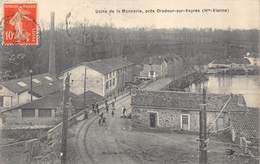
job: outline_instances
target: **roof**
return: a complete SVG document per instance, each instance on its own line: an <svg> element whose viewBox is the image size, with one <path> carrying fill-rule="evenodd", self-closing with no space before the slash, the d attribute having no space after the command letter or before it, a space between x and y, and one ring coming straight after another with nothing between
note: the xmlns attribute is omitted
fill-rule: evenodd
<svg viewBox="0 0 260 164"><path fill-rule="evenodd" d="M60 106L62 106L61 105L63 98L63 91L57 91L57 92L50 94L47 95L41 98L25 104L19 105L9 109L1 112L3 112L16 109L32 108L43 109L54 109ZM86 105L89 105L93 103L99 102L105 99L101 96L91 91L87 91L86 94ZM72 100L72 104L75 108L79 109L82 108L84 94L78 96L72 93L70 93L70 96Z"/></svg>
<svg viewBox="0 0 260 164"><path fill-rule="evenodd" d="M49 109L51 108L52 109L56 108L61 105L63 97L62 92L56 92L52 94L50 94L48 95L39 99L33 101L26 104L20 105L16 107L10 109L17 109L32 108Z"/></svg>
<svg viewBox="0 0 260 164"><path fill-rule="evenodd" d="M88 67L93 69L103 74L106 74L119 69L125 67L132 65L134 64L130 62L126 59L122 57L115 57L113 58L101 59L93 61L88 62L84 62L80 64L83 65L88 66Z"/></svg>
<svg viewBox="0 0 260 164"><path fill-rule="evenodd" d="M88 106L92 106L90 105L104 100L104 97L91 91L87 91L85 94L86 98L86 105ZM72 94L72 104L74 107L79 109L83 107L84 99L84 94L78 95L76 95Z"/></svg>
<svg viewBox="0 0 260 164"><path fill-rule="evenodd" d="M230 58L228 59L217 59L212 62L214 64L233 64L231 63L236 64L250 64L250 61L248 59L244 58Z"/></svg>
<svg viewBox="0 0 260 164"><path fill-rule="evenodd" d="M259 117L259 113L260 109L258 108L248 108L248 111L246 112L231 112L230 117L231 125L237 133L239 133L249 139L252 138L259 138L259 122L260 124Z"/></svg>
<svg viewBox="0 0 260 164"><path fill-rule="evenodd" d="M17 79L10 80L1 82L0 85L4 86L5 87L11 91L18 94L23 92L27 90L29 90L30 86L30 76L26 77ZM47 85L52 82L57 80L58 79L54 76L48 73L44 73L44 74L33 75L32 78L37 80L33 80L33 88L42 85ZM48 78L49 77L51 78Z"/></svg>
<svg viewBox="0 0 260 164"><path fill-rule="evenodd" d="M143 91L138 90L136 95L132 97L132 105L134 106L151 107L162 109L166 108L169 109L195 110L200 110L200 104L202 104L202 94L198 93L185 92L165 91L153 91L141 90ZM230 95L218 94L207 94L207 111L220 111L226 102L228 102ZM230 105L226 105L228 106L223 110L226 111L228 109L236 111L238 109L234 106L235 107L227 107ZM235 103L232 98L230 102L227 104L231 103ZM242 110L245 111L246 109L241 107L242 108L238 111ZM236 98L236 95L231 96Z"/></svg>
<svg viewBox="0 0 260 164"><path fill-rule="evenodd" d="M32 92L33 95L37 97L43 97L52 93L59 91L61 91L63 86L63 82L62 80L58 80L56 81L55 81L51 83L45 85L41 85L36 87L33 87Z"/></svg>

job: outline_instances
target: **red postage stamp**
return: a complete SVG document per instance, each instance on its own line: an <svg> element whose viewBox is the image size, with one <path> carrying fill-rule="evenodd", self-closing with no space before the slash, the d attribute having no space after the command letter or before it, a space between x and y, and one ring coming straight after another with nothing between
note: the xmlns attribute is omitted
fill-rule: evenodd
<svg viewBox="0 0 260 164"><path fill-rule="evenodd" d="M35 3L27 3L21 4L19 3L15 4L5 3L7 4L3 4L3 16L4 14L3 23L2 44L5 45L37 45L38 43L37 18L37 4Z"/></svg>

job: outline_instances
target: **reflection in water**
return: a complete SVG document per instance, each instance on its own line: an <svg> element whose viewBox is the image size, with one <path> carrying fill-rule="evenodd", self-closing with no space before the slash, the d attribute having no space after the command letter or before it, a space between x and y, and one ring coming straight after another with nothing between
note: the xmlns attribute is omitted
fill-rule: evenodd
<svg viewBox="0 0 260 164"><path fill-rule="evenodd" d="M219 76L209 75L209 79L207 84L208 92L211 93L216 93L231 94L229 93L238 94L243 94L246 100L248 106L260 108L260 76ZM199 84L193 84L189 89L193 92L199 92L203 91L201 89L203 84L201 83Z"/></svg>

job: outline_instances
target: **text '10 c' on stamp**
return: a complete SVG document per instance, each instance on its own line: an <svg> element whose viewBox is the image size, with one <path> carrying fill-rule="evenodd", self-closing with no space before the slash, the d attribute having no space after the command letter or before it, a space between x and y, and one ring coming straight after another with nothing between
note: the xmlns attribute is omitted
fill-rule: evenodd
<svg viewBox="0 0 260 164"><path fill-rule="evenodd" d="M3 22L2 41L2 45L38 45L38 41L37 10L37 4L35 3L4 3L3 6Z"/></svg>

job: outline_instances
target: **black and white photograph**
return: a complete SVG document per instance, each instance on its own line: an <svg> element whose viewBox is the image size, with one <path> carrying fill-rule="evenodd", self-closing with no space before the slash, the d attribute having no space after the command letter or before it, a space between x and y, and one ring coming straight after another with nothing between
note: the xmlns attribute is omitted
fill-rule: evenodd
<svg viewBox="0 0 260 164"><path fill-rule="evenodd" d="M83 0L0 0L0 33L0 164L259 164L259 156L260 68L260 0Z"/></svg>

